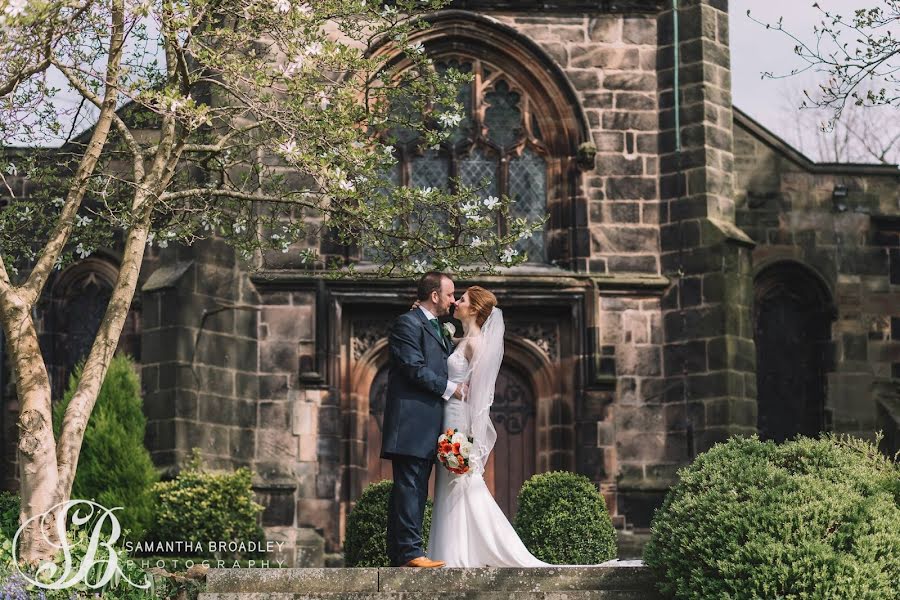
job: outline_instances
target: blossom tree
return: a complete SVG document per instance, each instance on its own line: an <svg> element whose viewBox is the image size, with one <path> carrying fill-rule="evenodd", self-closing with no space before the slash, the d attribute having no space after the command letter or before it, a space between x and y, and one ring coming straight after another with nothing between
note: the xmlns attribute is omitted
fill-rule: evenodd
<svg viewBox="0 0 900 600"><path fill-rule="evenodd" d="M426 13L438 9L446 0L399 0L387 3L358 0L67 0L0 0L0 190L6 205L0 210L0 317L11 357L20 405L17 457L20 470L23 524L70 497L83 434L132 301L147 244L189 243L213 235L232 243L250 270L261 265L267 252L298 252L310 267L331 274L354 274L353 263L323 265L307 239L329 238L367 250L380 276L406 276L429 267L460 272L487 270L524 261L511 247L541 225L509 217L509 198L484 197L481 189L452 185L450 190L404 188L395 185L393 140L412 135L423 150L443 144L462 117L456 93L466 77L456 70L437 68L416 35L427 26ZM50 385L32 312L53 270L113 244L122 251L118 279L56 441L52 433ZM19 557L31 562L50 556L54 514L41 525L32 519L23 531ZM501 234L495 223L502 218L508 224ZM12 185L23 176L30 185Z"/></svg>

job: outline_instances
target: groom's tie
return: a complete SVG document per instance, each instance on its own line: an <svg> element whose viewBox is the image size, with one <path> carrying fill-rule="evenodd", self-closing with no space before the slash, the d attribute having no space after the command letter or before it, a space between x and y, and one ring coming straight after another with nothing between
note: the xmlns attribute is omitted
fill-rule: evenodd
<svg viewBox="0 0 900 600"><path fill-rule="evenodd" d="M430 322L435 330L442 345L445 350L447 349L446 342L442 333L441 328L438 322L438 319L430 319Z"/></svg>

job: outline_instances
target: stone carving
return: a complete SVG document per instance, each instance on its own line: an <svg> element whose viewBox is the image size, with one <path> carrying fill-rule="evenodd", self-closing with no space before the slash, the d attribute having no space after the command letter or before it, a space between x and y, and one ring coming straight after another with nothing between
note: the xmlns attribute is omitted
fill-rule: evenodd
<svg viewBox="0 0 900 600"><path fill-rule="evenodd" d="M528 340L536 344L551 360L555 360L559 357L558 350L558 330L555 324L546 322L529 322L523 323L515 322L507 323L507 334L512 334Z"/></svg>
<svg viewBox="0 0 900 600"><path fill-rule="evenodd" d="M352 328L351 347L353 359L358 360L376 343L380 340L388 337L390 323L386 320L362 320L353 322Z"/></svg>

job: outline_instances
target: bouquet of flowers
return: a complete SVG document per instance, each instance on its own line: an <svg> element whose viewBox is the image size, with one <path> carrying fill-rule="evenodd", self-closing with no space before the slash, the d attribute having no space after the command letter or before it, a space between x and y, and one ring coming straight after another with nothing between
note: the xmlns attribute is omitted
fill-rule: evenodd
<svg viewBox="0 0 900 600"><path fill-rule="evenodd" d="M439 436L437 444L437 456L439 461L450 471L460 475L466 473L469 469L469 457L474 440L472 436L467 436L457 429L449 428L445 433Z"/></svg>

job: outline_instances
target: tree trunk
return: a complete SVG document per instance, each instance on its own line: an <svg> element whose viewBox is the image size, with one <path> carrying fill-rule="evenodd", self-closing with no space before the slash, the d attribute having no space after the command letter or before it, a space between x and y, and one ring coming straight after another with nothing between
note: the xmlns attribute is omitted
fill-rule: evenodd
<svg viewBox="0 0 900 600"><path fill-rule="evenodd" d="M0 309L7 327L8 343L12 355L20 408L18 423L19 433L17 456L19 469L21 502L20 524L46 512L53 506L58 484L58 474L52 425L50 382L40 349L36 329L28 306L13 292L0 295ZM52 516L44 524L43 532L39 529L40 519L32 520L20 536L19 558L31 562L40 557L52 555L54 549L51 544L58 542L55 533L55 521Z"/></svg>

